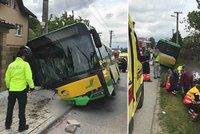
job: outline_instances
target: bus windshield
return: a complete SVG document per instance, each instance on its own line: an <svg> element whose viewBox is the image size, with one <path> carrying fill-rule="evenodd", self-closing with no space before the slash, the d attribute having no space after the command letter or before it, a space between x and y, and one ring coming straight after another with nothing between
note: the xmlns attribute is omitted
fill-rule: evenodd
<svg viewBox="0 0 200 134"><path fill-rule="evenodd" d="M61 82L66 81L72 77L78 75L82 74L91 70L92 69L96 68L95 66L97 63L97 59L95 55L95 50L90 35L81 35L77 34L70 37L59 39L57 41L55 36L52 42L48 41L48 44L43 44L42 47L38 48L37 50L33 51L33 70L39 84L40 85L42 85L46 87L51 87L57 83ZM47 40L51 40L51 37L46 37L49 39Z"/></svg>

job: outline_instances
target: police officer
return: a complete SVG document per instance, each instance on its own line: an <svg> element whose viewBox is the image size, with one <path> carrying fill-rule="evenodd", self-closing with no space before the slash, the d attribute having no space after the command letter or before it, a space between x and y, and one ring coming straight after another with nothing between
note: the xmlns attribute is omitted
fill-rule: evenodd
<svg viewBox="0 0 200 134"><path fill-rule="evenodd" d="M27 82L31 90L35 89L34 88L34 84L32 78L32 72L29 63L24 61L28 53L23 49L17 53L17 56L15 60L8 66L5 77L6 86L9 92L8 101L7 112L5 126L7 130L10 129L12 123L13 109L17 98L19 105L19 127L18 131L21 132L27 130L29 127L30 126L26 124L25 111L26 106L27 102Z"/></svg>
<svg viewBox="0 0 200 134"><path fill-rule="evenodd" d="M159 56L160 52L159 49L156 49L153 57L154 73L154 79L160 78L160 69Z"/></svg>

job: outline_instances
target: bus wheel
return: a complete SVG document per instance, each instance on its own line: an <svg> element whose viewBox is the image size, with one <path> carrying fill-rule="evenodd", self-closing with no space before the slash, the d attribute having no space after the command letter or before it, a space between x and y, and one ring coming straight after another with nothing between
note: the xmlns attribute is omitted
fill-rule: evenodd
<svg viewBox="0 0 200 134"><path fill-rule="evenodd" d="M137 108L138 109L142 108L144 99L144 85L142 83L142 90L141 95Z"/></svg>
<svg viewBox="0 0 200 134"><path fill-rule="evenodd" d="M129 134L133 134L134 121L133 117L132 117L129 124Z"/></svg>

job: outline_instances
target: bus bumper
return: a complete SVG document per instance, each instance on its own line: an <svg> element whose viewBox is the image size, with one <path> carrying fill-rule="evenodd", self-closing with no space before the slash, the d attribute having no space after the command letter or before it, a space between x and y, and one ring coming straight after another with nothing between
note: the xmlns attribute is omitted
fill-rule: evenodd
<svg viewBox="0 0 200 134"><path fill-rule="evenodd" d="M89 101L94 100L101 98L105 96L105 94L103 89L98 89L100 90L93 91L90 95L86 95L73 98L63 99L66 100L71 101L77 106L86 106L87 105Z"/></svg>

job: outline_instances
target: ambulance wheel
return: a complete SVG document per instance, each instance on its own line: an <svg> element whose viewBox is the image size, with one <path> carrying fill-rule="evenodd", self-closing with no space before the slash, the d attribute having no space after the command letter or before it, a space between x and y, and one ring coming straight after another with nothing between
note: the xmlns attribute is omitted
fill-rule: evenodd
<svg viewBox="0 0 200 134"><path fill-rule="evenodd" d="M138 109L142 108L144 99L144 85L142 83L142 88L141 95L137 108Z"/></svg>
<svg viewBox="0 0 200 134"><path fill-rule="evenodd" d="M132 117L129 124L129 134L133 134L134 122L134 121L133 117Z"/></svg>

